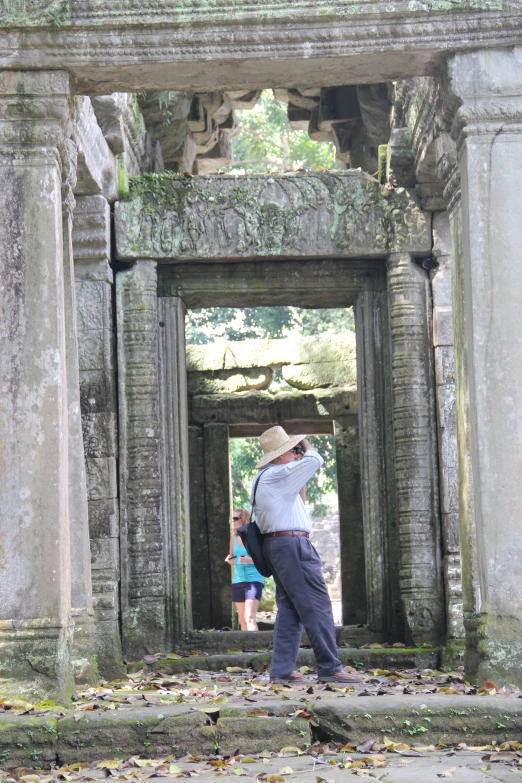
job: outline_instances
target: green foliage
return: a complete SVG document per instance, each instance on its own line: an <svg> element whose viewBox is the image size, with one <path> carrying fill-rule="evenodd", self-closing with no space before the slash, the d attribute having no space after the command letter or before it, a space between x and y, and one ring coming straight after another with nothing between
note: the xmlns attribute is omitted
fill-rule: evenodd
<svg viewBox="0 0 522 783"><path fill-rule="evenodd" d="M271 339L284 337L296 331L305 336L312 336L329 331L342 332L355 332L352 308L309 309L286 306L237 309L222 307L190 310L187 315L186 324L186 336L187 344L207 344L218 338L222 338L233 341L251 339Z"/></svg>
<svg viewBox="0 0 522 783"><path fill-rule="evenodd" d="M335 161L335 149L332 143L317 142L311 139L305 130L299 131L293 130L287 119L287 104L276 101L271 91L265 90L255 107L251 110L236 111L240 130L233 141L234 163L222 170L228 173L265 174L303 169L312 171L326 169L339 168Z"/></svg>
<svg viewBox="0 0 522 783"><path fill-rule="evenodd" d="M265 582L261 600L258 609L261 612L273 612L276 607L275 592L276 588L274 579L271 577L265 579Z"/></svg>
<svg viewBox="0 0 522 783"><path fill-rule="evenodd" d="M337 483L334 436L330 435L320 435L318 436L309 436L309 440L325 460L324 466L310 479L307 485L307 502L312 508L312 517L323 517L336 505ZM244 507L250 509L250 494L251 486L257 472L255 467L263 454L257 438L229 439L229 450L231 467L233 504L234 508Z"/></svg>

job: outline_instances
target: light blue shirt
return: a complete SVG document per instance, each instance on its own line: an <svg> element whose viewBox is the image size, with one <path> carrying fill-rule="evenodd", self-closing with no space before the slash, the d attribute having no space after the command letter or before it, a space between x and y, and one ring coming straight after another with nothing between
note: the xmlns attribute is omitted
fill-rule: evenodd
<svg viewBox="0 0 522 783"><path fill-rule="evenodd" d="M247 550L241 543L237 534L234 538L233 554L236 556L233 562L233 573L232 584L244 582L259 582L264 584L264 578L257 570L253 564L243 564L239 562L239 557L244 556L249 557Z"/></svg>
<svg viewBox="0 0 522 783"><path fill-rule="evenodd" d="M301 489L313 475L323 465L324 459L314 450L307 450L301 460L282 465L270 464L264 471L259 481L256 494L255 509L255 518L260 529L263 534L285 530L300 530L311 532L312 524L304 503L299 494ZM251 501L253 493L252 486Z"/></svg>

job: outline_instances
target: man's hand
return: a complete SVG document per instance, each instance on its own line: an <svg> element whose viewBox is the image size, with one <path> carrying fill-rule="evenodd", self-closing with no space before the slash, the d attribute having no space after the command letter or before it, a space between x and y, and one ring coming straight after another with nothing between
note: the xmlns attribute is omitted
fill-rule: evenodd
<svg viewBox="0 0 522 783"><path fill-rule="evenodd" d="M312 446L306 438L304 438L298 445L302 448L304 452L314 448Z"/></svg>

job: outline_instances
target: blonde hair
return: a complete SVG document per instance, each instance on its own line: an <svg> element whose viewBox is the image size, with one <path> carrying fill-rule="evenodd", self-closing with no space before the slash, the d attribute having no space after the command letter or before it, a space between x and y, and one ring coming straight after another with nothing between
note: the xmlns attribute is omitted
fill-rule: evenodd
<svg viewBox="0 0 522 783"><path fill-rule="evenodd" d="M241 518L242 525L246 525L246 524L250 523L250 512L246 509L244 508L234 509L233 514L239 514Z"/></svg>

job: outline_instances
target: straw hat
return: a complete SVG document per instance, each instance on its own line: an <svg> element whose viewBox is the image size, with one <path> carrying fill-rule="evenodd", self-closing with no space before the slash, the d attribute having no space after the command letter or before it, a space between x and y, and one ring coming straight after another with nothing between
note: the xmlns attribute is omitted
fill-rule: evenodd
<svg viewBox="0 0 522 783"><path fill-rule="evenodd" d="M304 434L289 436L281 426L274 426L263 433L259 438L260 443L264 452L264 456L255 467L258 469L262 468L275 459L293 448L305 438Z"/></svg>

